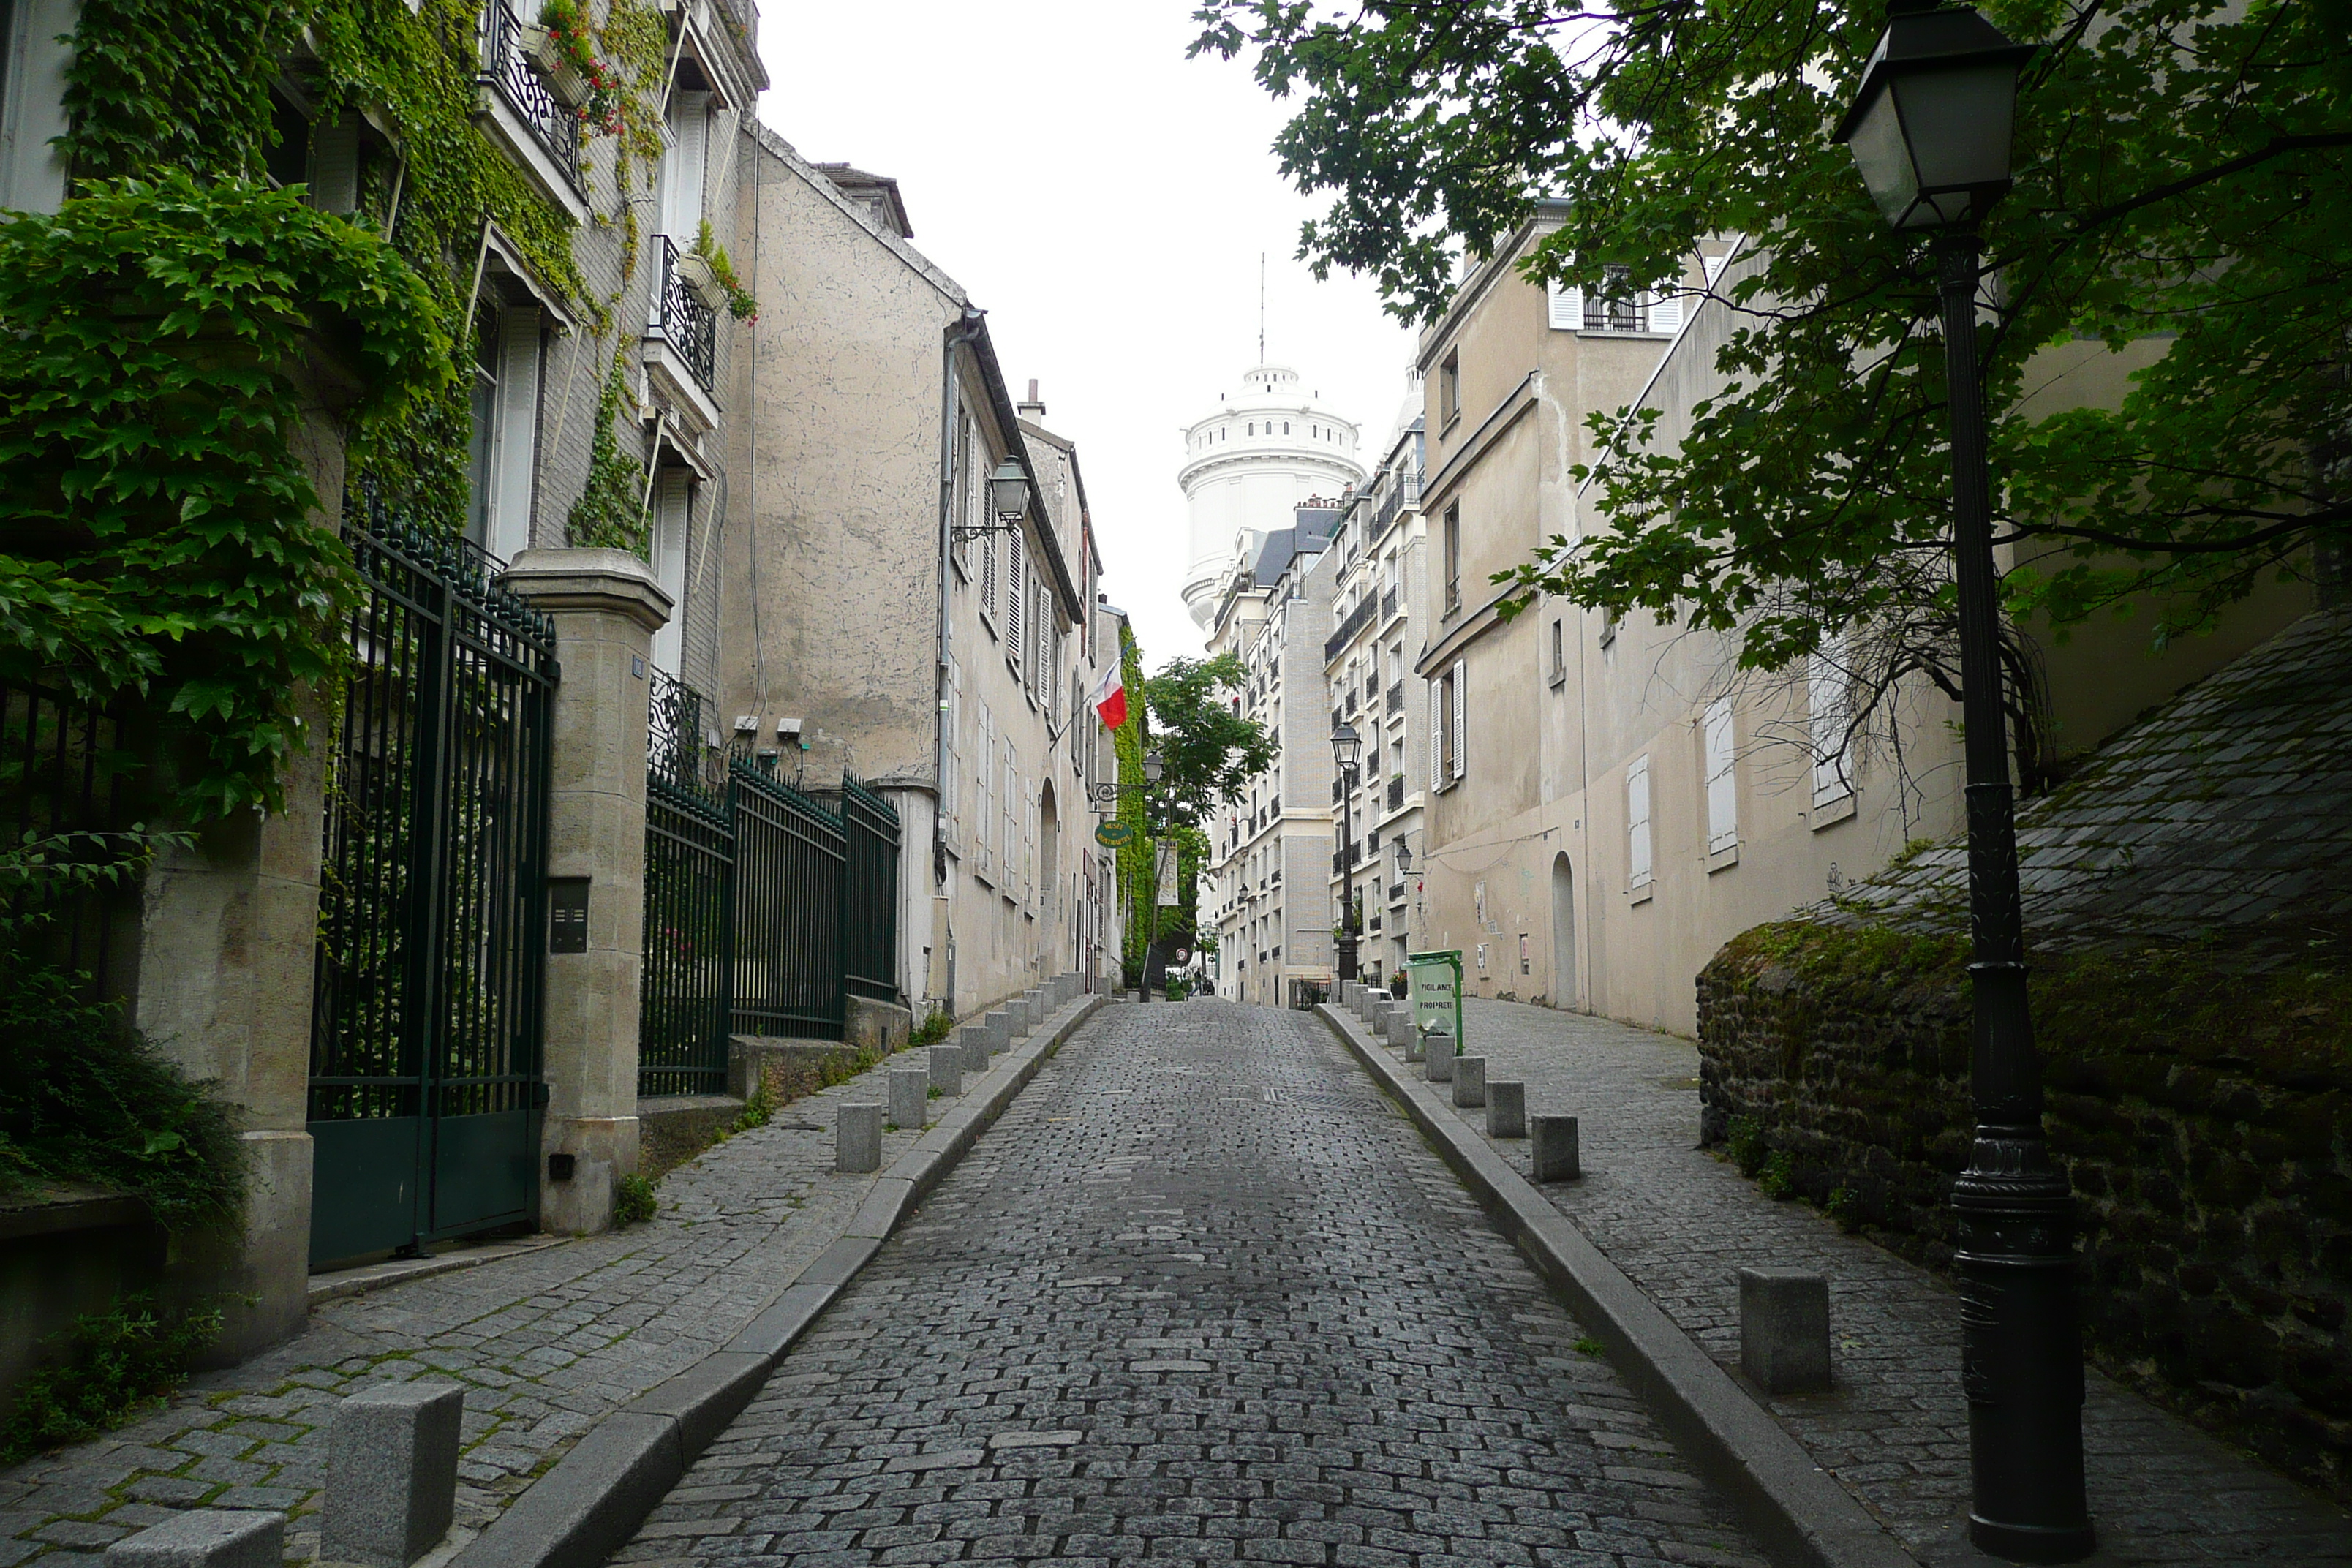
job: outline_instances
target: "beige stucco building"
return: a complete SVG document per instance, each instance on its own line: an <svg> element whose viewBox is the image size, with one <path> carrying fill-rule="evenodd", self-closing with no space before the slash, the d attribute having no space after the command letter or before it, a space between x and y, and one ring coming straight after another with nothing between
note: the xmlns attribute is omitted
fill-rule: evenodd
<svg viewBox="0 0 2352 1568"><path fill-rule="evenodd" d="M1853 670L1868 661L1850 633L1801 668L1769 677L1738 671L1736 639L1633 615L1622 620L1545 598L1507 621L1491 575L1530 559L1539 541L1608 526L1570 470L1589 458L1588 415L1639 405L1659 411L1655 445L1669 451L1685 436L1695 404L1723 390L1715 357L1737 322L1717 295L1754 261L1734 237L1708 241L1691 263L1681 300L1603 303L1528 285L1515 266L1561 215L1547 210L1466 279L1452 308L1422 338L1431 439L1423 501L1432 522L1431 631L1417 661L1432 721L1433 784L1420 867L1427 947L1461 949L1470 993L1592 1011L1687 1035L1696 1029L1695 975L1725 941L1878 869L1916 840L1947 837L1961 829L1958 706L1919 677L1905 680L1864 721L1853 715ZM2308 595L2278 588L2240 607L2215 635L2148 656L2143 622L2092 628L2063 642L2034 635L2058 755L2093 746L2145 706L2206 673L2300 611ZM2080 344L2050 357L2038 396L2081 403L2116 396L2134 358Z"/></svg>
<svg viewBox="0 0 2352 1568"><path fill-rule="evenodd" d="M1045 429L1043 404L1013 404L981 312L960 287L911 246L905 208L889 182L842 165L820 170L764 128L747 132L735 256L751 267L763 310L755 351L739 356L735 395L750 410L730 469L723 707L770 734L791 720L813 779L846 766L892 800L903 823L901 989L912 1003L963 1015L1075 967L1108 925L1108 857L1093 847L1086 785L1108 749L1083 697L1110 649L1093 632L1098 563L1076 449ZM1007 527L991 503L989 476L1009 459L1033 481L1027 512Z"/></svg>

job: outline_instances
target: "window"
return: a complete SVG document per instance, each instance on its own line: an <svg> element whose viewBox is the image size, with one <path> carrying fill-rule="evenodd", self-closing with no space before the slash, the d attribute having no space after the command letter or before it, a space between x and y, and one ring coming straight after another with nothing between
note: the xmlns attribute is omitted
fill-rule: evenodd
<svg viewBox="0 0 2352 1568"><path fill-rule="evenodd" d="M66 157L53 141L70 129L64 100L71 47L58 39L74 32L79 6L71 0L0 0L0 208L48 213L57 211L67 193L68 171Z"/></svg>
<svg viewBox="0 0 2352 1568"><path fill-rule="evenodd" d="M1026 595L1024 535L1017 528L1007 534L1006 628L1005 646L1007 660L1018 668L1022 662L1025 646L1023 641Z"/></svg>
<svg viewBox="0 0 2352 1568"><path fill-rule="evenodd" d="M1440 365L1439 388L1441 426L1450 426L1460 415L1459 354L1456 351L1448 353Z"/></svg>
<svg viewBox="0 0 2352 1568"><path fill-rule="evenodd" d="M1736 849L1738 842L1734 705L1727 696L1716 701L1706 710L1703 723L1705 785L1708 828L1707 853L1710 858Z"/></svg>
<svg viewBox="0 0 2352 1568"><path fill-rule="evenodd" d="M661 231L683 252L694 247L704 216L705 175L711 110L709 92L681 90L673 91L668 108L667 144L657 173Z"/></svg>
<svg viewBox="0 0 2352 1568"><path fill-rule="evenodd" d="M1642 314L1636 295L1630 283L1630 269L1614 265L1604 268L1603 295L1584 299L1584 328L1590 331L1633 331L1642 330Z"/></svg>
<svg viewBox="0 0 2352 1568"><path fill-rule="evenodd" d="M535 306L509 305L487 295L476 309L476 345L469 444L469 496L467 536L498 558L509 559L530 545L536 479L536 447L542 345L541 311Z"/></svg>
<svg viewBox="0 0 2352 1568"><path fill-rule="evenodd" d="M1626 781L1629 863L1629 889L1638 891L1648 887L1653 879L1649 757L1643 753L1629 765Z"/></svg>
<svg viewBox="0 0 2352 1568"><path fill-rule="evenodd" d="M1444 607L1448 614L1460 608L1460 544L1461 528L1460 507L1458 502L1449 506L1444 513L1443 533L1444 562L1446 584Z"/></svg>
<svg viewBox="0 0 2352 1568"><path fill-rule="evenodd" d="M1810 659L1807 682L1811 743L1813 755L1812 782L1813 804L1818 806L1851 795L1849 770L1851 708L1848 674L1844 664L1845 635L1842 632L1829 635Z"/></svg>
<svg viewBox="0 0 2352 1568"><path fill-rule="evenodd" d="M661 588L670 596L673 607L670 618L653 637L650 654L654 667L674 676L681 674L686 597L688 542L690 503L688 472L680 467L661 468L655 479L651 514L650 562Z"/></svg>
<svg viewBox="0 0 2352 1568"><path fill-rule="evenodd" d="M1562 618L1555 618L1549 625L1549 676L1551 683L1557 686L1564 683L1566 677L1564 648L1564 622Z"/></svg>
<svg viewBox="0 0 2352 1568"><path fill-rule="evenodd" d="M1431 765L1433 788L1444 789L1465 775L1466 769L1466 663L1456 659L1450 671L1431 683Z"/></svg>

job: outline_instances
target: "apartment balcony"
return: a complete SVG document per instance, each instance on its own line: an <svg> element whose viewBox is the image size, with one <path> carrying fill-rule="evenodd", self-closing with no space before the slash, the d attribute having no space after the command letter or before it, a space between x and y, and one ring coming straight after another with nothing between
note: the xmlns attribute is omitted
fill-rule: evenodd
<svg viewBox="0 0 2352 1568"><path fill-rule="evenodd" d="M720 414L715 399L717 311L688 281L680 266L682 253L668 236L653 237L658 263L654 298L646 339L645 364L648 376L659 384L671 405L700 427L693 435L716 427Z"/></svg>
<svg viewBox="0 0 2352 1568"><path fill-rule="evenodd" d="M1356 637L1370 625L1379 606L1375 597L1368 595L1343 619L1338 630L1326 641L1324 655L1327 667L1337 659Z"/></svg>
<svg viewBox="0 0 2352 1568"><path fill-rule="evenodd" d="M1384 623L1393 618L1398 613L1398 593L1394 588L1383 590L1381 598L1380 620Z"/></svg>
<svg viewBox="0 0 2352 1568"><path fill-rule="evenodd" d="M1389 783L1386 798L1387 806L1393 809L1402 806L1404 796L1404 778L1401 774L1391 778Z"/></svg>
<svg viewBox="0 0 2352 1568"><path fill-rule="evenodd" d="M523 22L506 0L492 0L482 14L474 119L545 201L567 214L574 225L586 222L589 213L581 167L579 118L560 100L523 52Z"/></svg>
<svg viewBox="0 0 2352 1568"><path fill-rule="evenodd" d="M1381 539L1402 512L1419 504L1423 476L1419 468L1409 472L1400 471L1391 479L1388 490L1376 511L1366 538L1372 541Z"/></svg>
<svg viewBox="0 0 2352 1568"><path fill-rule="evenodd" d="M1404 900L1407 889L1407 883L1402 879L1390 885L1388 889L1388 900L1392 904L1401 904Z"/></svg>
<svg viewBox="0 0 2352 1568"><path fill-rule="evenodd" d="M1402 713L1403 706L1404 689L1402 679L1388 689L1385 700L1385 712L1390 715L1397 715Z"/></svg>

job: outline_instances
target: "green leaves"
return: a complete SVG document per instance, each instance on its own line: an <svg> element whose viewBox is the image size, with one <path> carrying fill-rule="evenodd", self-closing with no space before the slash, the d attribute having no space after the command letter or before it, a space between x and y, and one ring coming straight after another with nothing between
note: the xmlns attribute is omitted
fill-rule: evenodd
<svg viewBox="0 0 2352 1568"><path fill-rule="evenodd" d="M296 455L332 384L348 380L343 426L361 440L447 380L449 356L423 284L374 236L261 184L170 174L89 184L59 213L0 223L0 331L12 345L0 371L0 679L67 680L92 701L133 689L186 721L200 761L183 772L179 806L193 818L278 801L278 772L299 735L296 705L340 666L340 617L352 594L349 562Z"/></svg>
<svg viewBox="0 0 2352 1568"><path fill-rule="evenodd" d="M1490 253L1556 197L1528 275L1597 290L1612 267L1635 289L1677 283L1703 238L1744 236L1742 254L1712 287L1730 310L1714 366L1727 384L1671 433L1648 415L1605 408L1593 419L1586 478L1605 526L1551 544L1505 581L1622 614L1638 609L1738 635L1746 664L1776 668L1813 649L1826 627L1916 615L1939 599L1949 490L1943 361L1926 256L1879 221L1845 153L1827 139L1884 21L1878 5L1729 4L1565 12L1528 0L1376 1L1341 15L1275 0L1206 0L1196 53L1252 54L1259 80L1301 105L1276 148L1296 184L1333 202L1302 234L1302 255L1377 278L1398 314L1432 321L1453 298L1454 250ZM2307 573L2310 551L2352 536L2352 15L2341 2L1988 0L1984 10L2011 36L2042 45L2021 88L2014 192L1990 216L1980 346L2003 533L2018 546L2011 608L2063 625L2148 596L2158 639L2202 626L2268 575Z"/></svg>
<svg viewBox="0 0 2352 1568"><path fill-rule="evenodd" d="M1155 732L1151 742L1165 763L1163 795L1171 819L1195 829L1216 803L1235 792L1249 777L1271 766L1276 755L1275 739L1264 727L1238 713L1220 694L1242 689L1247 679L1238 658L1227 652L1204 660L1173 658L1142 685Z"/></svg>

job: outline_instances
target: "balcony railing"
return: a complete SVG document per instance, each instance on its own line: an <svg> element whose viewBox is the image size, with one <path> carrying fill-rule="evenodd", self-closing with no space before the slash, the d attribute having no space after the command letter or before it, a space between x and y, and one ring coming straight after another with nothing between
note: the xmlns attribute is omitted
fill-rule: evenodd
<svg viewBox="0 0 2352 1568"><path fill-rule="evenodd" d="M1419 469L1397 472L1391 480L1388 490L1376 511L1367 537L1372 542L1381 538L1402 510L1419 504L1423 475Z"/></svg>
<svg viewBox="0 0 2352 1568"><path fill-rule="evenodd" d="M485 8L479 81L495 89L530 128L537 140L576 190L582 189L579 117L559 101L522 53L520 19L504 0L494 0Z"/></svg>
<svg viewBox="0 0 2352 1568"><path fill-rule="evenodd" d="M1385 711L1391 715L1402 713L1403 705L1403 687L1401 680L1388 689L1385 700Z"/></svg>
<svg viewBox="0 0 2352 1568"><path fill-rule="evenodd" d="M1396 616L1398 606L1398 595L1396 589L1391 588L1383 591L1381 599L1380 619L1384 622Z"/></svg>
<svg viewBox="0 0 2352 1568"><path fill-rule="evenodd" d="M681 273L677 246L667 236L656 236L660 256L660 268L648 336L659 338L676 350L705 393L715 393L716 312Z"/></svg>
<svg viewBox="0 0 2352 1568"><path fill-rule="evenodd" d="M1388 806L1392 809L1402 806L1404 794L1404 779L1401 774L1391 779L1388 787L1386 799Z"/></svg>
<svg viewBox="0 0 2352 1568"><path fill-rule="evenodd" d="M1335 660L1353 638L1370 624L1378 605L1376 599L1369 594L1343 620L1339 627L1326 643L1325 658L1327 666Z"/></svg>

